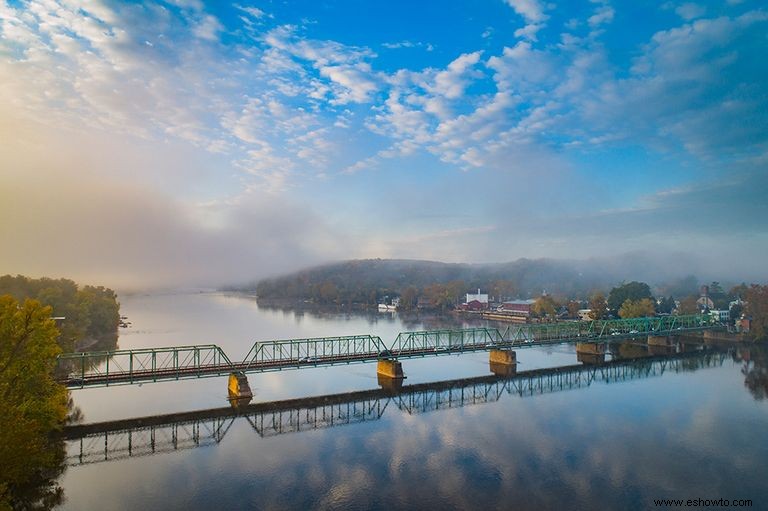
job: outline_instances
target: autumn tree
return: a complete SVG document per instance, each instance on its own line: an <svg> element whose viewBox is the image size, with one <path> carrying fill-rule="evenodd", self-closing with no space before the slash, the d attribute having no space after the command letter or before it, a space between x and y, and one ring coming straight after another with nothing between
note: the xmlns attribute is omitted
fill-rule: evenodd
<svg viewBox="0 0 768 511"><path fill-rule="evenodd" d="M678 308L678 313L683 315L694 314L698 314L699 310L697 302L697 297L693 294L682 299Z"/></svg>
<svg viewBox="0 0 768 511"><path fill-rule="evenodd" d="M567 302L567 306L568 314L570 318L578 318L579 316L578 312L581 308L581 304L579 301L571 300Z"/></svg>
<svg viewBox="0 0 768 511"><path fill-rule="evenodd" d="M55 382L52 375L56 356L62 351L56 341L59 333L51 316L51 308L42 306L38 301L26 300L21 304L11 296L0 296L0 468L0 509L4 503L12 508L29 509L50 508L61 502L62 492L54 481L62 469L63 451L61 444L51 439L50 433L61 425L66 417L68 397L65 387Z"/></svg>
<svg viewBox="0 0 768 511"><path fill-rule="evenodd" d="M607 308L606 298L602 292L596 292L590 297L589 304L590 311L589 316L592 320L600 320L606 318L608 313Z"/></svg>
<svg viewBox="0 0 768 511"><path fill-rule="evenodd" d="M633 300L627 299L621 306L618 312L619 316L623 319L654 316L655 312L655 303L650 298L644 298L640 300Z"/></svg>
<svg viewBox="0 0 768 511"><path fill-rule="evenodd" d="M414 309L417 305L418 299L418 290L413 286L408 286L402 293L400 297L400 303L399 307L403 310L410 310Z"/></svg>
<svg viewBox="0 0 768 511"><path fill-rule="evenodd" d="M532 307L532 311L537 317L555 316L557 309L558 305L552 297L548 295L545 295L538 297Z"/></svg>
<svg viewBox="0 0 768 511"><path fill-rule="evenodd" d="M458 303L461 297L464 293L466 289L466 284L462 281L452 281L445 284L434 283L424 288L424 295L429 301L431 306L442 310L446 310L451 308Z"/></svg>
<svg viewBox="0 0 768 511"><path fill-rule="evenodd" d="M751 316L750 336L756 340L764 340L768 339L768 285L758 285L752 284L745 294L745 300L746 302L745 311L747 315Z"/></svg>

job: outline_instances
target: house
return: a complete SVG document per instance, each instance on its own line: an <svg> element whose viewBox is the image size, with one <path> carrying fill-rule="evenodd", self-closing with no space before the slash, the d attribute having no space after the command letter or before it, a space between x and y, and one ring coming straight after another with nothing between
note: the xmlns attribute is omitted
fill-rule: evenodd
<svg viewBox="0 0 768 511"><path fill-rule="evenodd" d="M722 323L727 323L730 319L730 310L710 310L709 315L716 321Z"/></svg>
<svg viewBox="0 0 768 511"><path fill-rule="evenodd" d="M479 311L486 310L488 307L487 303L483 303L478 300L474 300L462 305L462 309L468 311Z"/></svg>
<svg viewBox="0 0 768 511"><path fill-rule="evenodd" d="M486 308L489 302L489 298L488 294L481 294L479 287L476 294L467 293L465 303L468 304L473 301L477 301L481 303L486 305Z"/></svg>
<svg viewBox="0 0 768 511"><path fill-rule="evenodd" d="M498 310L514 316L527 317L531 315L533 305L536 301L531 299L532 300L515 300L503 302Z"/></svg>

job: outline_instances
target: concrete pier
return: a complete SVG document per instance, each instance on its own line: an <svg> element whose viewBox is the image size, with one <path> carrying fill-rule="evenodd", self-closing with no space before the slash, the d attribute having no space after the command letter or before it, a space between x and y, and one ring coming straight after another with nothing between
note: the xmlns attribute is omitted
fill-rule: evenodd
<svg viewBox="0 0 768 511"><path fill-rule="evenodd" d="M731 333L726 331L706 330L703 335L703 339L706 341L739 342L749 342L749 339L742 333Z"/></svg>
<svg viewBox="0 0 768 511"><path fill-rule="evenodd" d="M618 345L618 358L625 359L634 359L646 357L650 356L647 346L627 342L623 342Z"/></svg>
<svg viewBox="0 0 768 511"><path fill-rule="evenodd" d="M647 341L649 346L669 346L673 344L673 340L671 336L663 336L649 335Z"/></svg>
<svg viewBox="0 0 768 511"><path fill-rule="evenodd" d="M516 366L517 363L516 358L516 352L512 350L501 350L495 349L489 351L489 362L492 364L508 365L512 365Z"/></svg>
<svg viewBox="0 0 768 511"><path fill-rule="evenodd" d="M606 351L606 345L603 343L583 343L579 342L581 343L577 343L576 348L577 353L587 354L591 354L604 355Z"/></svg>
<svg viewBox="0 0 768 511"><path fill-rule="evenodd" d="M606 345L602 343L577 343L576 347L577 357L578 361L585 364L601 364L605 362Z"/></svg>
<svg viewBox="0 0 768 511"><path fill-rule="evenodd" d="M395 379L402 379L405 377L402 370L402 366L400 362L395 360L384 359L378 360L377 367L377 375Z"/></svg>
<svg viewBox="0 0 768 511"><path fill-rule="evenodd" d="M246 400L249 402L253 395L246 376L243 372L234 372L229 374L228 383L228 393L230 400L234 400L239 401Z"/></svg>

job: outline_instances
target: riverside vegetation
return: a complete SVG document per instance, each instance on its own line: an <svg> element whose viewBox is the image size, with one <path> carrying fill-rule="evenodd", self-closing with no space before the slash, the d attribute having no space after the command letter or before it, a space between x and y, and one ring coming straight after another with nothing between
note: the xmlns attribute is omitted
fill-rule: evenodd
<svg viewBox="0 0 768 511"><path fill-rule="evenodd" d="M56 382L53 376L57 354L70 351L86 339L116 341L119 319L119 306L114 291L103 287L85 286L81 289L73 281L65 279L31 279L21 276L2 276L0 280L0 467L0 509L51 509L63 501L63 491L56 482L63 470L64 450L62 441L56 438L55 432L69 419L77 415L66 388ZM54 317L65 317L58 328Z"/></svg>

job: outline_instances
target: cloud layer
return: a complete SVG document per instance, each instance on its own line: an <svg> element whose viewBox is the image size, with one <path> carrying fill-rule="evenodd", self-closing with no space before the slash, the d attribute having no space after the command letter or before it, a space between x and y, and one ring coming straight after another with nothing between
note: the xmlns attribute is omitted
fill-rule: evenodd
<svg viewBox="0 0 768 511"><path fill-rule="evenodd" d="M632 8L596 0L565 6L529 0L475 6L478 33L445 40L437 28L420 26L392 35L374 20L357 18L346 4L302 18L290 9L259 4L228 7L191 1L126 3L38 0L19 3L0 1L0 125L5 203L0 232L13 248L0 257L4 272L112 274L125 269L169 282L255 276L329 258L387 255L455 260L507 260L522 256L558 255L556 246L569 246L566 255L588 256L602 250L633 250L650 239L676 250L703 249L718 256L767 249L764 221L765 164L768 159L768 65L763 57L768 14L755 1L717 6L669 2L648 15L649 23L632 31ZM333 33L333 20L347 17L348 23L373 23L382 33ZM603 249L588 241L616 231L631 234ZM98 251L98 247L119 245L111 235L118 230L132 245L120 253ZM45 258L46 239L56 238L63 256ZM15 217L34 206L30 228L20 229ZM122 217L97 213L111 204L119 204ZM208 259L224 260L221 273ZM49 194L39 183L57 183Z"/></svg>

